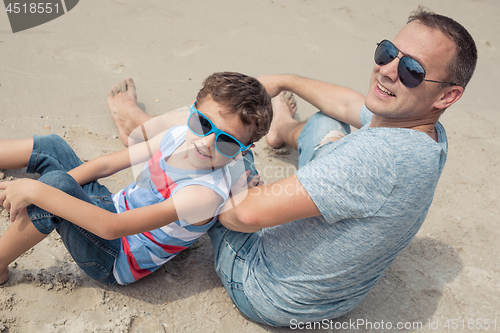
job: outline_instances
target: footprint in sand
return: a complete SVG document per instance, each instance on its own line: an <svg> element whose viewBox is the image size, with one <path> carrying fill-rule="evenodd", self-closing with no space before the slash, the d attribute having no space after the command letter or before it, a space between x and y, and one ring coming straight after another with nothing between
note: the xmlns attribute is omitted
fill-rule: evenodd
<svg viewBox="0 0 500 333"><path fill-rule="evenodd" d="M179 50L174 50L173 53L177 56L181 57L185 57L191 55L200 51L205 48L205 45L200 41L191 40L186 42L184 48L178 49Z"/></svg>
<svg viewBox="0 0 500 333"><path fill-rule="evenodd" d="M105 53L105 50L95 44L89 43L74 45L68 47L56 48L49 51L54 57L58 59L75 61L83 63L88 62L92 63L94 66L102 68L106 70L110 70L116 73L121 73L125 70L125 66L123 62L110 55Z"/></svg>

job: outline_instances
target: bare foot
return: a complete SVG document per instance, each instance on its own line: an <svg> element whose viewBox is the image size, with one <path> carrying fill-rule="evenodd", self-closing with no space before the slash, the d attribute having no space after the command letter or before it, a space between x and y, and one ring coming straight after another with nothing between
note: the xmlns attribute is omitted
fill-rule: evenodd
<svg viewBox="0 0 500 333"><path fill-rule="evenodd" d="M152 117L148 115L138 106L135 85L131 78L118 82L108 93L108 107L115 123L119 131L121 141L127 146L144 140L142 138L130 137L133 130L145 122L151 119Z"/></svg>
<svg viewBox="0 0 500 333"><path fill-rule="evenodd" d="M266 137L266 140L269 146L273 148L280 148L284 144L284 140L280 136L279 130L282 125L286 123L293 122L297 122L294 118L297 110L297 106L295 98L292 92L282 92L274 98L273 103L273 119L271 124L270 129Z"/></svg>
<svg viewBox="0 0 500 333"><path fill-rule="evenodd" d="M0 273L0 285L4 284L8 279L9 275L9 271L7 266L4 271Z"/></svg>

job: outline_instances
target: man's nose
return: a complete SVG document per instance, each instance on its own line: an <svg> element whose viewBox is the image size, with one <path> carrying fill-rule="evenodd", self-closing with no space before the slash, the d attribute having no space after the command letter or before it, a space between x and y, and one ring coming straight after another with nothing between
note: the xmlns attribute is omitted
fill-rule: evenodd
<svg viewBox="0 0 500 333"><path fill-rule="evenodd" d="M398 55L394 60L389 63L380 67L380 73L395 82L396 81L398 80L398 68L401 57Z"/></svg>

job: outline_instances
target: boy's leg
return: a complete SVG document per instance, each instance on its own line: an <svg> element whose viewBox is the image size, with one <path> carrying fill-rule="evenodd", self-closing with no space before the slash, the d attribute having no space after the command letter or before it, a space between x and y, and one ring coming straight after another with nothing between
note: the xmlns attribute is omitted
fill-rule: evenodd
<svg viewBox="0 0 500 333"><path fill-rule="evenodd" d="M147 140L172 127L180 125L186 125L189 114L189 108L186 107L165 113L162 115L154 117L146 114L138 105L135 85L132 79L127 79L119 82L108 92L108 107L115 123L119 131L122 142L127 146Z"/></svg>
<svg viewBox="0 0 500 333"><path fill-rule="evenodd" d="M60 137L53 135L43 137L34 136L32 139L14 140L0 140L0 168L5 169L14 169L27 167L27 172L35 172L43 174L53 170L64 169L64 171L68 171L82 163L67 144ZM26 209L23 209L14 222L9 227L0 240L0 284L6 281L8 274L8 265L25 252L45 238L47 234L41 233L33 224L28 216Z"/></svg>
<svg viewBox="0 0 500 333"><path fill-rule="evenodd" d="M36 172L42 174L55 170L64 169L64 171L68 171L82 163L63 139L55 135L50 135L43 137L35 136L31 139L17 140L0 140L0 168L5 169L14 169L27 167L28 172ZM6 282L8 274L8 265L25 252L45 238L48 233L42 233L34 226L29 217L26 209L23 209L14 222L9 227L0 240L0 283Z"/></svg>
<svg viewBox="0 0 500 333"><path fill-rule="evenodd" d="M54 171L62 171L67 172L80 165L83 163L70 146L59 136L52 134L51 135L41 136L33 135L33 145L31 155L28 162L27 169L27 173L36 173L43 175L46 173Z"/></svg>
<svg viewBox="0 0 500 333"><path fill-rule="evenodd" d="M11 252L7 251L2 246L0 254L0 277L7 274L6 265L37 243L53 230L57 229L66 247L79 266L91 277L102 282L116 283L111 273L113 264L121 243L119 239L111 241L104 240L90 233L31 204L27 209L29 224L33 225L38 234L31 227L21 228L24 232L33 232L25 235L31 240L26 242L25 247ZM83 163L63 139L55 135L40 137L34 135L32 152L27 167L28 172L38 173L42 175L39 180L82 200L92 203L104 209L114 211L114 206L109 191L103 186L96 182L92 182L82 187L70 176L66 172ZM9 228L10 233L0 239L1 244L10 244L16 240L15 232L22 230Z"/></svg>
<svg viewBox="0 0 500 333"><path fill-rule="evenodd" d="M35 228L28 215L26 209L23 209L18 215L13 223L9 226L7 230L0 239L0 284L4 283L8 277L8 265L18 258L21 255L44 239L47 235L40 232Z"/></svg>
<svg viewBox="0 0 500 333"><path fill-rule="evenodd" d="M39 137L34 135L33 151L27 167L27 171L41 174L39 181L56 188L76 198L93 204L109 211L116 212L112 200L110 192L96 181L81 186L66 172L81 164L82 162L68 144L61 138L55 135ZM48 234L55 228L61 236L62 241L75 261L82 270L95 280L108 283L116 283L112 273L112 268L121 243L120 239L109 241L95 235L34 205L29 205L27 209L28 216L37 230L44 234Z"/></svg>
<svg viewBox="0 0 500 333"><path fill-rule="evenodd" d="M31 137L30 139L12 140L0 140L0 169L16 169L25 168L28 164L32 152L33 146L33 140Z"/></svg>
<svg viewBox="0 0 500 333"><path fill-rule="evenodd" d="M89 232L34 205L29 205L20 215L0 239L0 283L5 282L8 274L7 266L22 254L38 243L54 230L59 233L65 246L78 266L88 275L95 280L107 283L117 283L111 271L119 251L121 243L120 239L110 240L103 239ZM39 180L81 200L91 203L107 210L115 212L111 198L105 198L101 195L97 201L89 196L85 191L72 177L62 170L57 170L44 174Z"/></svg>

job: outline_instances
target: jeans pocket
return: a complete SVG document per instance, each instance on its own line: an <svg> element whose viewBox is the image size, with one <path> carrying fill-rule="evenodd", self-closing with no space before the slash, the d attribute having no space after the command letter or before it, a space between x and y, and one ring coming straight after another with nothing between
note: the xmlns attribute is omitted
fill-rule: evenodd
<svg viewBox="0 0 500 333"><path fill-rule="evenodd" d="M100 282L113 284L117 282L116 281L112 273L112 266L110 270L105 267L97 262L84 262L86 263L77 262L77 265L90 277L95 280Z"/></svg>

